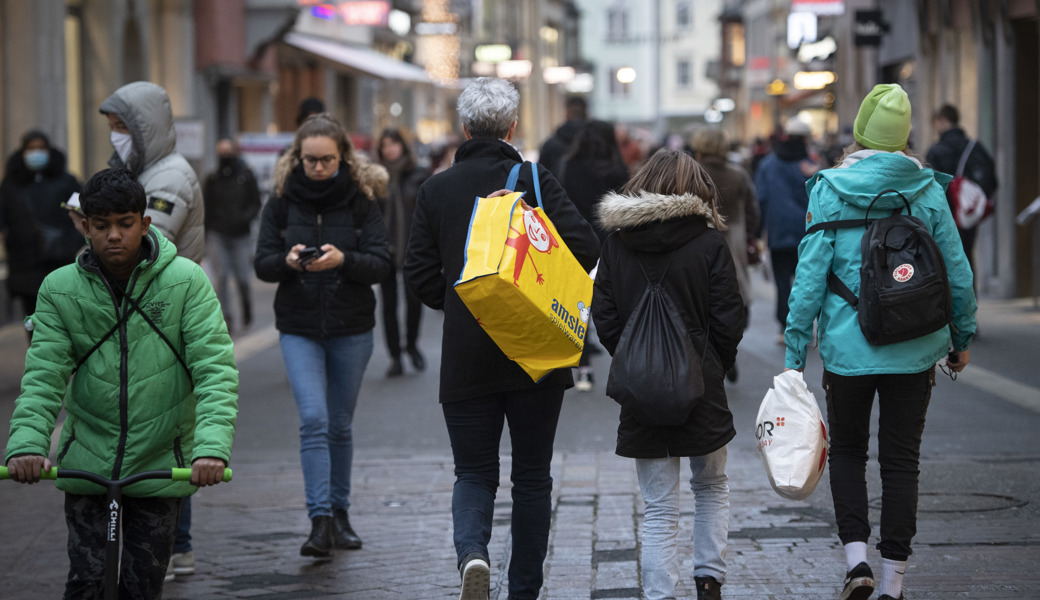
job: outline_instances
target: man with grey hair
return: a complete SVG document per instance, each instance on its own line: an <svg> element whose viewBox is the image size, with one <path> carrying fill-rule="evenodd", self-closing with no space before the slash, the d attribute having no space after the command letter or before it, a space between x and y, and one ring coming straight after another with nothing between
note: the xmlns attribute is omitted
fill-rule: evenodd
<svg viewBox="0 0 1040 600"><path fill-rule="evenodd" d="M460 94L457 108L467 140L457 148L454 166L428 179L419 190L404 268L405 282L427 306L444 311L439 397L451 441L456 475L452 504L455 548L462 580L462 599L488 599L491 562L488 551L496 493L499 483L499 447L504 421L508 421L512 448L512 550L508 573L510 599L537 599L543 580L542 566L546 553L550 520L552 479L550 473L554 438L565 388L574 385L569 368L555 371L536 383L498 348L452 288L463 270L468 229L475 197L488 197L505 186L510 170L524 159L510 143L516 129L520 94L507 81L479 77ZM529 192L525 200L534 204L534 183L538 180L541 203L565 243L586 270L593 269L599 254L599 241L592 227L583 219L558 182L544 166L523 164L515 190Z"/></svg>

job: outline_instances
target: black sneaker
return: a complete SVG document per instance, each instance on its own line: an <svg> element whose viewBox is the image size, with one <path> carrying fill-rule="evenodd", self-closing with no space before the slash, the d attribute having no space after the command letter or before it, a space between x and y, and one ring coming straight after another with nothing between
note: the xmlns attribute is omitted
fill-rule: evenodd
<svg viewBox="0 0 1040 600"><path fill-rule="evenodd" d="M694 577L697 594L697 600L721 600L721 585L714 577Z"/></svg>
<svg viewBox="0 0 1040 600"><path fill-rule="evenodd" d="M847 573L844 582L844 588L838 600L867 600L872 594L875 587L875 583L872 572L869 566L866 562L862 562Z"/></svg>
<svg viewBox="0 0 1040 600"><path fill-rule="evenodd" d="M488 600L490 587L490 569L488 560L478 553L473 553L466 556L460 568L462 583L459 600Z"/></svg>

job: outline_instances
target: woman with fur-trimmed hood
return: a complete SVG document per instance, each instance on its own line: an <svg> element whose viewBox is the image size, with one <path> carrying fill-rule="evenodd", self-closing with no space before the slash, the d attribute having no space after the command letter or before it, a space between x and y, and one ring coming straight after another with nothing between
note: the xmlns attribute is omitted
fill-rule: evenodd
<svg viewBox="0 0 1040 600"><path fill-rule="evenodd" d="M277 161L274 174L275 195L263 210L254 270L261 280L278 283L274 306L283 357L300 418L301 455L308 515L312 522L312 532L300 550L302 556L327 557L332 549L360 549L362 542L351 527L348 516L352 450L352 421L362 377L374 347L375 297L371 286L384 280L391 271L387 232L375 201L386 193L387 173L381 166L373 165L356 153L345 130L331 114L323 113L309 117L298 130L290 150Z"/></svg>
<svg viewBox="0 0 1040 600"><path fill-rule="evenodd" d="M674 597L680 570L676 546L679 510L680 457L690 456L695 507L694 538L694 576L699 600L719 600L726 573L724 556L728 534L729 508L726 463L728 442L736 435L724 388L724 373L733 365L744 328L744 311L734 264L725 240L723 220L718 213L718 191L706 172L693 158L682 152L662 150L656 153L619 193L605 195L598 209L602 227L610 233L603 243L592 306L596 330L605 348L613 355L628 320L648 285L648 280L660 281L676 307L696 349L704 349L703 374L705 392L686 420L667 427L645 425L636 419L632 408L622 404L616 454L636 459L637 473L646 507L642 539L642 579L644 595L650 600Z"/></svg>

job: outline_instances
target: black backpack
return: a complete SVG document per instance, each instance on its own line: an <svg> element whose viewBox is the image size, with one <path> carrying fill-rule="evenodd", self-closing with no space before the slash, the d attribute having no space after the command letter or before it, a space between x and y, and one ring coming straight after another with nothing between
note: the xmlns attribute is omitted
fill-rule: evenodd
<svg viewBox="0 0 1040 600"><path fill-rule="evenodd" d="M856 297L844 282L831 270L827 277L828 288L856 308L860 327L865 338L871 345L885 345L922 337L948 326L952 319L952 298L944 258L938 246L922 220L912 216L909 203L901 193L892 189L885 189L870 202L865 218L818 223L807 230L807 235L818 231L862 226L866 229L861 242L860 295ZM900 214L901 208L895 209L890 216L878 219L869 219L870 210L881 197L890 193L897 193L904 202L906 214Z"/></svg>
<svg viewBox="0 0 1040 600"><path fill-rule="evenodd" d="M681 426L706 391L702 371L703 353L697 353L681 315L662 284L668 265L657 282L651 282L641 262L637 260L649 285L626 322L613 356L605 393L620 404L633 410L635 417L640 423L650 426Z"/></svg>

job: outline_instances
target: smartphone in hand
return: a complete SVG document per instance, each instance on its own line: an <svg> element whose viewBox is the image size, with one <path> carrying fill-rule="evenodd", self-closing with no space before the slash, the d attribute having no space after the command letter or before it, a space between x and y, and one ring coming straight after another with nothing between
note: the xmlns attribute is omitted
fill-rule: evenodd
<svg viewBox="0 0 1040 600"><path fill-rule="evenodd" d="M298 252L300 267L304 267L318 258L323 254L317 247L307 247Z"/></svg>

